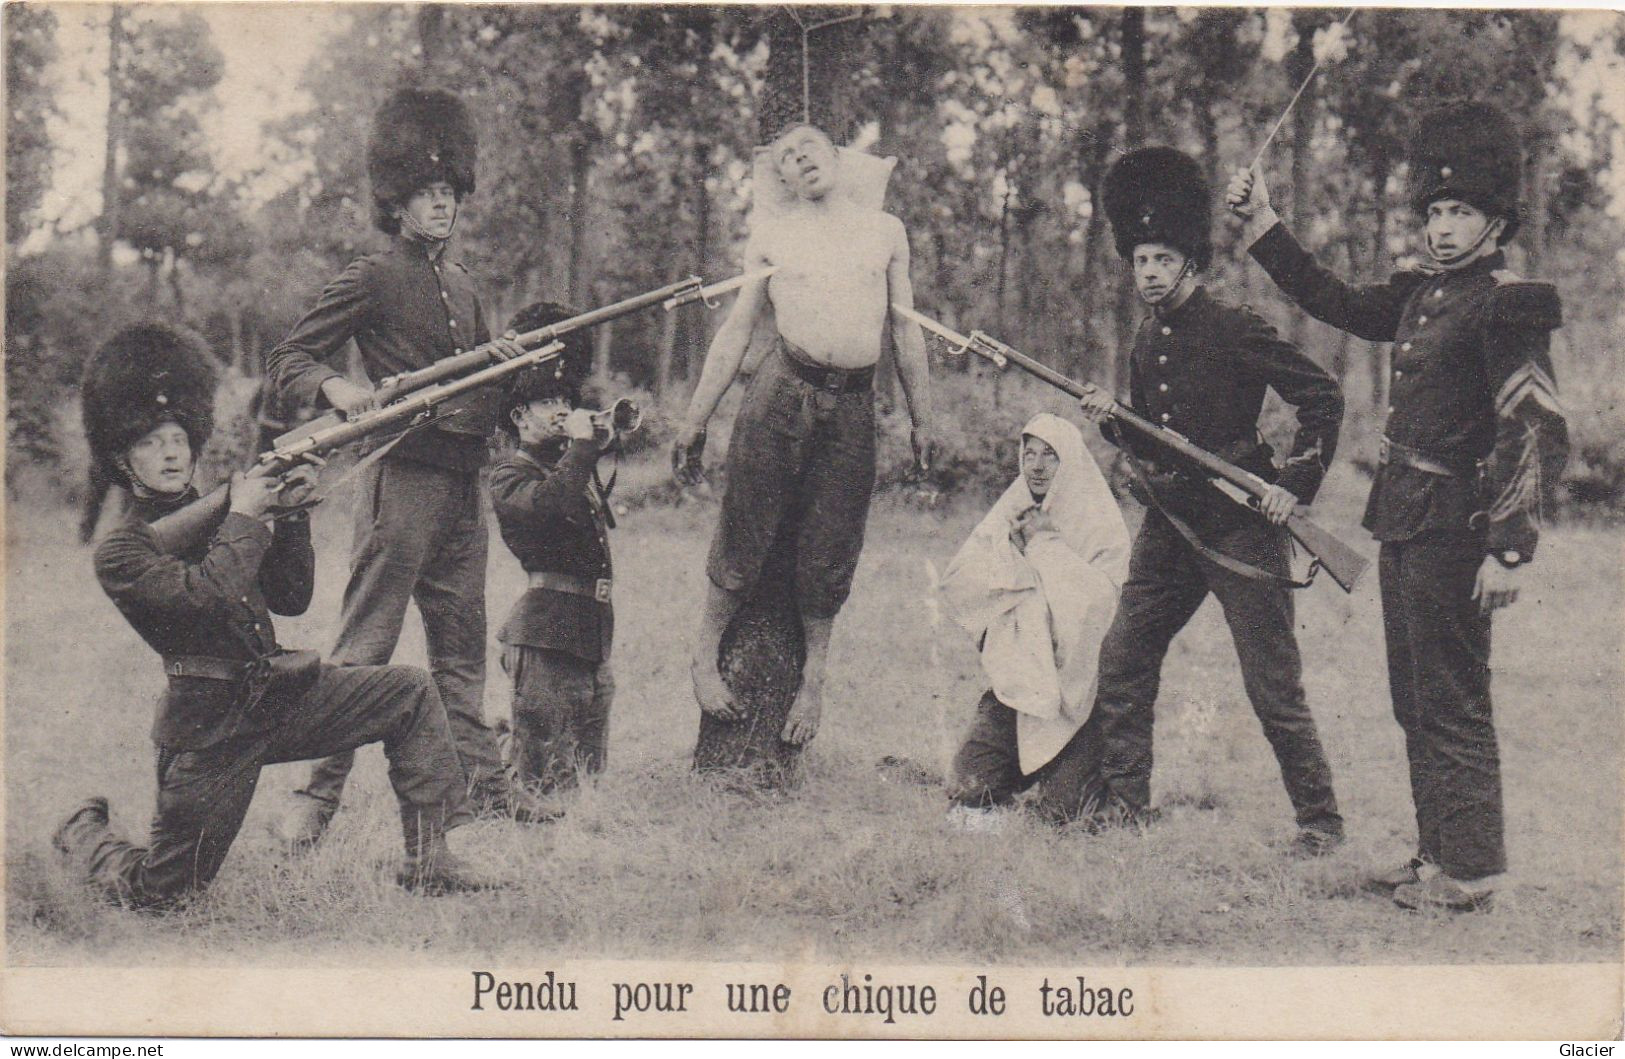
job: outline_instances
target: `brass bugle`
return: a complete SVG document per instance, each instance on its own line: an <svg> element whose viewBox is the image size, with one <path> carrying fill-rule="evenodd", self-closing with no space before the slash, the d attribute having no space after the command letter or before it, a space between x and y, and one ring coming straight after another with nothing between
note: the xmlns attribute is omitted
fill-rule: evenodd
<svg viewBox="0 0 1625 1059"><path fill-rule="evenodd" d="M624 397L617 400L608 408L593 413L592 418L595 430L605 432L612 438L621 434L634 432L640 427L642 418L641 410L634 400Z"/></svg>

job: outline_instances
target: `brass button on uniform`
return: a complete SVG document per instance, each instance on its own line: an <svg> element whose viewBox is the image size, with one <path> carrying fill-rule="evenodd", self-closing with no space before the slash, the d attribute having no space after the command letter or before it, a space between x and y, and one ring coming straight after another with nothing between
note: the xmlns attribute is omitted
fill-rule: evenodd
<svg viewBox="0 0 1625 1059"><path fill-rule="evenodd" d="M1161 334L1165 336L1171 335L1171 328L1165 325L1161 329Z"/></svg>
<svg viewBox="0 0 1625 1059"><path fill-rule="evenodd" d="M1408 341L1403 343L1401 347L1402 351L1409 352L1412 348L1412 343Z"/></svg>
<svg viewBox="0 0 1625 1059"><path fill-rule="evenodd" d="M1160 383L1159 386L1159 391L1166 393L1169 389L1168 383Z"/></svg>
<svg viewBox="0 0 1625 1059"><path fill-rule="evenodd" d="M1157 359L1159 364L1166 364L1168 361L1168 357L1165 355L1159 355Z"/></svg>

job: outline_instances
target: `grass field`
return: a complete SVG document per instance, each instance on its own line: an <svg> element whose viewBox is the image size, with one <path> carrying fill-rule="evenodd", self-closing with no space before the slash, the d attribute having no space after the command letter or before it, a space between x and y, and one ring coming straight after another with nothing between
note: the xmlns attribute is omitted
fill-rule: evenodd
<svg viewBox="0 0 1625 1059"><path fill-rule="evenodd" d="M791 795L741 795L687 770L698 718L687 687L685 644L703 589L703 554L717 509L708 502L632 511L615 534L618 630L610 768L560 824L532 830L485 822L459 832L464 848L505 865L523 884L505 893L433 900L410 897L392 884L399 829L378 748L367 748L329 841L307 859L287 859L274 833L304 766L267 769L247 825L209 896L175 918L139 917L101 906L73 885L48 852L48 835L63 810L90 792L112 797L116 824L140 836L153 806L151 703L162 681L154 659L98 591L66 510L12 505L7 529L5 761L8 959L14 964L148 966L219 963L268 965L427 964L565 952L574 956L1039 961L1238 965L1618 960L1621 942L1621 537L1603 529L1550 530L1522 602L1497 620L1495 693L1504 764L1513 883L1490 914L1413 916L1351 889L1360 870L1407 856L1413 838L1400 732L1389 715L1374 574L1350 597L1323 580L1299 598L1309 693L1333 766L1352 841L1333 858L1305 864L1282 855L1294 829L1278 772L1244 697L1224 623L1211 600L1170 652L1158 714L1155 795L1166 817L1148 833L1060 834L1024 820L997 836L947 831L941 790L901 782L873 765L887 753L942 767L983 688L972 649L955 628L932 629L926 605L926 559L943 565L980 513L969 504L938 513L878 500L854 593L836 628L824 729L808 754L805 784ZM283 643L326 649L331 643L347 553L348 515L338 503L318 515L319 583L309 615L280 625ZM1362 481L1340 467L1320 506L1326 521L1375 556L1356 524ZM493 536L489 599L493 630L521 588L517 566ZM507 693L493 654L487 701L492 720L507 711ZM396 660L420 661L423 641L412 618Z"/></svg>

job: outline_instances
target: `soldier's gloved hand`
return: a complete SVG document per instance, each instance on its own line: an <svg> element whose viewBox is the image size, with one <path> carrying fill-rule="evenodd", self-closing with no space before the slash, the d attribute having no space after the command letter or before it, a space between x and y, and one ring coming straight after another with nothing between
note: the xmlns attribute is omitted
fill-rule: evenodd
<svg viewBox="0 0 1625 1059"><path fill-rule="evenodd" d="M378 408L376 395L371 388L361 386L336 376L325 380L321 386L321 393L336 410L347 419L351 419L362 413Z"/></svg>
<svg viewBox="0 0 1625 1059"><path fill-rule="evenodd" d="M573 440L592 440L595 434L595 426L591 410L578 408L573 410L565 417L562 428L565 436Z"/></svg>
<svg viewBox="0 0 1625 1059"><path fill-rule="evenodd" d="M279 493L282 484L280 478L269 476L263 467L256 467L247 473L237 472L233 474L229 490L228 511L263 521L269 520L271 510L279 503Z"/></svg>
<svg viewBox="0 0 1625 1059"><path fill-rule="evenodd" d="M298 507L309 500L314 491L322 469L326 461L321 456L311 455L306 457L307 461L296 466L281 476L278 506L284 508Z"/></svg>
<svg viewBox="0 0 1625 1059"><path fill-rule="evenodd" d="M1104 390L1089 383L1084 395L1079 398L1080 409L1091 423L1099 423L1110 415L1116 404L1114 398Z"/></svg>
<svg viewBox="0 0 1625 1059"><path fill-rule="evenodd" d="M507 361L523 355L526 351L522 345L517 342L517 333L511 330L492 340L487 345L494 360Z"/></svg>
<svg viewBox="0 0 1625 1059"><path fill-rule="evenodd" d="M1259 510L1269 522L1275 525L1283 525L1293 513L1298 504L1298 500L1296 496L1281 486L1271 485L1265 493L1259 498L1258 505Z"/></svg>
<svg viewBox="0 0 1625 1059"><path fill-rule="evenodd" d="M1486 556L1480 565L1471 598L1477 600L1482 614L1488 614L1497 609L1511 605L1518 599L1521 576L1519 567L1508 568L1504 566L1493 556Z"/></svg>
<svg viewBox="0 0 1625 1059"><path fill-rule="evenodd" d="M1249 220L1258 212L1271 206L1269 191L1258 169L1237 168L1227 186L1225 198L1226 204L1234 215L1244 220Z"/></svg>

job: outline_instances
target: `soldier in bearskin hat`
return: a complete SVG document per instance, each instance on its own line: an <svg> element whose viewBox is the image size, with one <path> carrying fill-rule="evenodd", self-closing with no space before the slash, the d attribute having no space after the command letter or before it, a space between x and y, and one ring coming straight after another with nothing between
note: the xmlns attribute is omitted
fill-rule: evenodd
<svg viewBox="0 0 1625 1059"><path fill-rule="evenodd" d="M417 369L492 340L470 276L447 250L465 200L475 189L476 134L465 104L447 92L408 88L391 95L377 113L366 153L377 227L393 238L388 250L358 258L329 286L268 359L268 375L286 403L328 404L348 417L374 407L373 389L341 375L344 345L353 338L370 381ZM480 390L447 405L450 415L408 435L365 472L357 488L353 563L333 658L343 665L377 665L391 660L409 601L416 599L424 624L431 671L444 701L470 790L481 808L505 811L509 800L494 735L484 723L486 534L478 478L497 415L497 394ZM318 764L302 794L309 798L300 831L315 841L335 811L353 759L343 755ZM491 344L497 356L518 356L522 348L505 336Z"/></svg>
<svg viewBox="0 0 1625 1059"><path fill-rule="evenodd" d="M1515 124L1492 104L1462 101L1437 108L1418 122L1410 150L1410 195L1427 261L1373 286L1351 286L1317 264L1279 221L1260 173L1239 170L1227 191L1231 209L1246 221L1251 255L1308 314L1367 340L1393 342L1388 414L1364 524L1381 543L1379 567L1393 709L1405 736L1418 833L1417 855L1396 870L1371 877L1367 885L1408 908L1428 906L1465 910L1485 905L1506 865L1498 749L1491 713L1489 660L1492 611L1513 602L1538 541L1543 492L1558 481L1569 444L1549 352L1552 331L1561 325L1560 299L1549 284L1524 281L1507 270L1503 248L1519 229L1522 146Z"/></svg>
<svg viewBox="0 0 1625 1059"><path fill-rule="evenodd" d="M491 471L490 490L501 536L528 575L529 589L518 599L497 637L504 646L501 664L511 679L513 736L509 762L519 781L545 797L575 786L579 772L600 772L607 761L609 716L614 688L610 657L614 618L611 595L612 566L608 533L614 522L607 500L614 483L599 476L598 462L617 440L584 404L583 383L592 366L592 350L589 335L578 330L565 338L562 358L523 373L508 391L498 423L517 444ZM521 334L574 316L574 310L539 302L517 313L509 327ZM558 801L550 799L549 813L559 813Z"/></svg>
<svg viewBox="0 0 1625 1059"><path fill-rule="evenodd" d="M1336 445L1344 405L1336 382L1249 308L1232 306L1211 294L1199 279L1211 256L1209 189L1197 161L1172 148L1152 146L1119 159L1105 179L1102 198L1120 255L1129 263L1137 292L1149 310L1137 333L1131 355L1129 408L1273 484L1256 513L1230 500L1192 469L1165 462L1148 442L1106 434L1125 451L1148 511L1133 545L1128 581L1101 651L1097 694L1091 719L1102 743L1101 780L1109 816L1141 821L1149 812L1154 706L1168 645L1211 592L1218 600L1230 625L1249 698L1278 761L1299 829L1292 851L1315 856L1342 842L1343 830L1330 771L1302 686L1284 522L1297 506L1312 502ZM1298 429L1282 466L1259 434L1258 422L1267 388L1296 410ZM1112 397L1097 391L1081 401L1086 414L1098 420L1111 412Z"/></svg>
<svg viewBox="0 0 1625 1059"><path fill-rule="evenodd" d="M56 848L104 894L133 907L165 909L210 884L243 822L262 766L384 743L408 846L401 884L431 892L484 888L492 882L448 854L444 838L445 821L463 802L461 774L438 695L422 670L395 666L342 668L321 663L314 653L283 650L277 643L270 613L300 615L312 598L314 561L308 523L303 513L275 515L309 497L318 467L304 464L279 478L251 473L232 477L228 512L174 555L161 546L154 522L198 499L192 481L197 456L211 432L215 377L212 358L197 336L150 323L117 333L88 363L83 384L84 424L98 475L127 489L133 496L128 522L104 535L95 553L95 570L102 587L137 633L160 655L168 683L152 732L158 751L158 808L147 847L127 843L110 828L107 800L91 798L68 818L53 837Z"/></svg>

